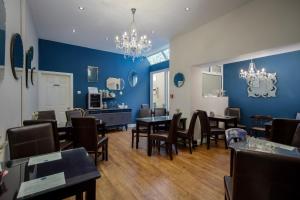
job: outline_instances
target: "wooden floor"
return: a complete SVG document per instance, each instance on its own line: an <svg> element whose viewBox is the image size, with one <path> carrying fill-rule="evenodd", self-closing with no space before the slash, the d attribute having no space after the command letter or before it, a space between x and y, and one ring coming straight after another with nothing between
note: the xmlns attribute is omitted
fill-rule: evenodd
<svg viewBox="0 0 300 200"><path fill-rule="evenodd" d="M149 158L146 152L146 139L142 137L139 150L131 149L131 134L128 132L117 132L108 134L109 140L109 161L99 161L98 168L102 176L97 182L97 200L124 199L124 200L139 199L165 199L163 200L188 199L219 200L224 199L224 191L223 176L229 174L229 150L225 150L224 144L221 140L217 146L213 145L210 150L207 150L205 145L197 148L191 155L186 148L180 147L178 155L171 161L166 155L163 149L160 156L156 150Z"/></svg>

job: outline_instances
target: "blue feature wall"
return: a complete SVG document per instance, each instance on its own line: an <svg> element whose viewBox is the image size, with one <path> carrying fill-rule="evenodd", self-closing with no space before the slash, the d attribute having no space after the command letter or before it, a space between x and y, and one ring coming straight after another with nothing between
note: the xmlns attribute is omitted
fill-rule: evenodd
<svg viewBox="0 0 300 200"><path fill-rule="evenodd" d="M74 107L79 107L86 108L86 96L88 87L98 87L98 89L106 89L106 79L109 77L123 78L125 81L125 88L122 95L116 92L118 98L108 101L108 106L124 103L133 109L132 120L133 123L141 104L149 104L149 62L145 59L136 59L134 63L131 58L125 59L123 55L97 50L77 46L40 39L39 42L39 69L42 70L49 71L73 73L74 85L73 83L74 101ZM95 66L99 67L99 81L96 83L88 83L87 78L87 66ZM128 74L132 69L138 73L138 84L133 88L128 85ZM81 91L81 94L77 94L77 91Z"/></svg>
<svg viewBox="0 0 300 200"><path fill-rule="evenodd" d="M257 114L268 115L272 115L273 117L288 118L295 118L297 112L300 112L300 51L296 51L292 52L260 58L254 60L258 69L265 68L268 72L272 73L276 72L278 81L276 85L277 87L277 96L270 98L258 98L248 97L247 92L247 85L245 80L239 78L240 69L247 69L251 60L243 61L224 65L224 89L229 97L229 107L240 107L242 115L242 124L251 125L250 116Z"/></svg>

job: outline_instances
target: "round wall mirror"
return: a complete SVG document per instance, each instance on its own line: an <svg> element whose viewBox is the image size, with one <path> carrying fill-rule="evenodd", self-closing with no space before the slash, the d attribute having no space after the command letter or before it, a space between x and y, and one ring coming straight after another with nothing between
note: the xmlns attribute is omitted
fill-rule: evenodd
<svg viewBox="0 0 300 200"><path fill-rule="evenodd" d="M16 80L18 80L18 77L15 68L23 68L23 56L24 58L23 51L23 44L22 39L20 34L17 33L13 35L11 42L11 67L13 75Z"/></svg>
<svg viewBox="0 0 300 200"><path fill-rule="evenodd" d="M174 85L179 88L183 86L185 81L185 79L184 74L180 73L176 73L174 77Z"/></svg>
<svg viewBox="0 0 300 200"><path fill-rule="evenodd" d="M6 12L4 2L3 0L0 0L0 68L5 66L5 45L6 21Z"/></svg>
<svg viewBox="0 0 300 200"><path fill-rule="evenodd" d="M137 72L133 71L130 71L128 76L128 80L129 84L131 87L135 87L137 85L138 81L138 76Z"/></svg>

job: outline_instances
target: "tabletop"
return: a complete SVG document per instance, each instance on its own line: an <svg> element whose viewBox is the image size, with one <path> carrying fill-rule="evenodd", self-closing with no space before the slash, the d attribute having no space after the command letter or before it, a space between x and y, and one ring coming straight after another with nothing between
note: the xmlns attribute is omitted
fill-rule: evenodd
<svg viewBox="0 0 300 200"><path fill-rule="evenodd" d="M171 116L158 116L154 117L150 117L140 118L136 118L136 121L139 122L151 123L160 122L164 122L171 121L173 117ZM182 118L179 120L186 120L186 118Z"/></svg>
<svg viewBox="0 0 300 200"><path fill-rule="evenodd" d="M54 191L60 190L64 190L68 188L77 184L89 181L100 177L100 174L97 169L93 162L84 148L78 148L76 149L67 150L61 152L61 159L56 160L42 163L34 165L28 166L29 158L27 158L10 161L3 163L3 168L7 169L9 173L5 178L4 176L4 182L2 186L2 190L0 192L0 199L16 199L21 183L27 181L44 177L64 172L65 180L65 184L41 191L18 199L30 199L34 197L38 197L42 195L48 194Z"/></svg>
<svg viewBox="0 0 300 200"><path fill-rule="evenodd" d="M216 115L212 116L208 116L209 119L222 120L233 120L238 118L235 116L227 116L219 115Z"/></svg>

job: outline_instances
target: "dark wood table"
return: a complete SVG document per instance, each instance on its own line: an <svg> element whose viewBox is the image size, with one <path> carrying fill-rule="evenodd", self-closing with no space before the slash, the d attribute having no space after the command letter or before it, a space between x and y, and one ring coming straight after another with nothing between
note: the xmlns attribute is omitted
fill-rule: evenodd
<svg viewBox="0 0 300 200"><path fill-rule="evenodd" d="M86 200L96 200L96 179L100 178L100 174L93 162L84 148L80 148L76 149L61 151L62 159L29 166L28 165L29 158L20 159L6 162L1 166L9 171L8 175L4 177L4 181L0 191L0 200L13 200L17 199L17 194L22 182L31 180L59 173L64 172L66 184L49 189L27 196L18 199L29 199L56 200L65 198L76 195L76 199L82 199L83 192L86 192Z"/></svg>
<svg viewBox="0 0 300 200"><path fill-rule="evenodd" d="M139 136L139 134L140 126L144 126L148 128L147 139L147 153L149 157L150 155L150 150L149 146L150 146L149 140L149 136L151 133L152 127L163 124L170 124L170 123L172 120L172 116L156 116L158 117L153 117L137 118L136 121L136 127L137 133L136 137L138 138ZM186 118L182 118L181 117L180 122L182 125L181 129L186 129ZM138 148L138 140L137 138L136 141L136 148Z"/></svg>
<svg viewBox="0 0 300 200"><path fill-rule="evenodd" d="M230 144L229 147L231 150L230 172L230 175L232 175L233 170L234 156L234 152L240 150L254 151L267 153L285 156L294 157L300 158L300 152L298 148L293 147L286 145L284 145L266 140L256 138L248 136L246 140L235 143Z"/></svg>
<svg viewBox="0 0 300 200"><path fill-rule="evenodd" d="M224 122L225 126L225 129L228 129L228 125L229 123L233 123L235 128L236 126L237 128L237 117L233 116L225 116L219 115L216 115L212 116L208 116L209 120L212 121L216 121L218 125L219 122Z"/></svg>

